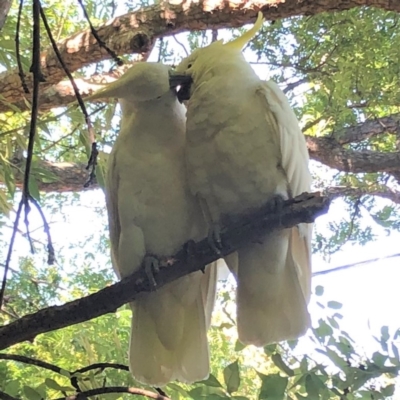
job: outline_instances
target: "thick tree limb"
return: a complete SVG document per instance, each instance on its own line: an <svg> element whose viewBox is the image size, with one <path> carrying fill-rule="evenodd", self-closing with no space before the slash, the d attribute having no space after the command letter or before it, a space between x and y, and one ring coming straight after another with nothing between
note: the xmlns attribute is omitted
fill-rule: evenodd
<svg viewBox="0 0 400 400"><path fill-rule="evenodd" d="M355 142L363 140L379 134L388 133L397 133L399 114L365 122L342 131L338 140L334 137L316 137L306 136L307 144L311 158L339 171L355 173L363 173L386 172L395 176L400 173L400 152L390 152L358 151L344 148L341 143ZM54 176L54 180L46 183L38 181L39 189L45 192L52 192L81 191L87 175L84 164L66 162L58 163L52 163L43 161L36 163L38 167L47 170ZM400 194L394 191L375 188L365 188L365 194L376 195L390 199L400 205ZM16 186L22 186L22 176L16 168Z"/></svg>
<svg viewBox="0 0 400 400"><path fill-rule="evenodd" d="M29 315L0 328L0 349L4 349L14 344L27 340L31 340L39 334L51 331L86 321L114 311L119 307L135 299L138 293L152 291L143 269L115 284L101 290L89 296L58 306L50 307ZM222 255L227 255L246 244L258 239L267 233L276 230L291 227L303 222L310 223L318 216L327 212L329 207L329 199L316 194L304 194L294 199L285 202L280 213L266 206L246 217L241 218L222 233L222 241L224 245L221 251ZM203 269L205 265L215 261L218 257L208 244L208 240L204 239L200 242L186 246L176 254L168 259L165 267L156 275L157 287L160 288L166 284L195 271Z"/></svg>
<svg viewBox="0 0 400 400"><path fill-rule="evenodd" d="M378 135L388 133L396 135L400 135L400 114L393 114L382 118L370 119L364 122L338 132L334 132L333 135L340 145L360 142L371 138Z"/></svg>
<svg viewBox="0 0 400 400"><path fill-rule="evenodd" d="M119 55L137 53L147 53L157 38L191 30L216 29L234 27L240 27L247 23L254 22L258 10L262 10L266 20L273 20L301 15L314 15L322 12L347 10L358 6L369 6L381 8L390 11L400 11L400 2L389 0L258 0L253 1L245 0L228 1L220 0L186 1L170 0L115 18L98 28L99 37L105 44ZM90 63L95 63L110 57L104 49L100 49L95 39L88 30L73 35L59 43L61 54L68 68L72 72L77 70ZM0 112L8 109L7 102L14 103L22 100L23 94L17 70L0 74L0 91L6 103L0 104ZM41 55L41 68L47 82L42 85L42 90L46 89L62 80L65 75L56 58L53 50L49 49ZM31 76L27 76L28 88L32 85Z"/></svg>
<svg viewBox="0 0 400 400"><path fill-rule="evenodd" d="M322 137L318 138L309 136L306 136L308 149L311 158L339 171L355 173L370 173L381 172L394 173L400 171L400 152L381 152L365 150L359 151L344 148L336 139L328 137Z"/></svg>

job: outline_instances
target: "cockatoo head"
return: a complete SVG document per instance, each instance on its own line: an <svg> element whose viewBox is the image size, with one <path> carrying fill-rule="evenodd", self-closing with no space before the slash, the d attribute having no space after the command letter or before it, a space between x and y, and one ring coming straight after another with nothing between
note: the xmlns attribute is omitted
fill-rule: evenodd
<svg viewBox="0 0 400 400"><path fill-rule="evenodd" d="M197 49L189 56L182 61L171 74L170 81L171 89L180 86L177 97L181 101L190 99L190 86L192 82L188 82L188 76L190 76L195 84L197 79L207 73L211 67L216 65L228 67L229 63L235 62L237 56L242 57L241 51L248 42L252 39L262 26L263 20L263 14L259 12L254 26L249 30L239 37L223 45L222 40L216 41L203 48Z"/></svg>
<svg viewBox="0 0 400 400"><path fill-rule="evenodd" d="M171 68L160 63L148 62L141 62L134 65L129 69L120 78L104 87L94 94L84 100L92 100L104 98L117 98L132 102L140 102L158 99L171 90L169 82L169 77Z"/></svg>

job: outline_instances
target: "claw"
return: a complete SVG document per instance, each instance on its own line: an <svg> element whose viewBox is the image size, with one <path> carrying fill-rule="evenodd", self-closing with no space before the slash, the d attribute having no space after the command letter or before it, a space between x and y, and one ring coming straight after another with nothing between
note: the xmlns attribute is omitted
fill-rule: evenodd
<svg viewBox="0 0 400 400"><path fill-rule="evenodd" d="M154 288L158 285L157 284L155 279L155 275L159 273L160 269L160 263L158 259L153 256L145 256L144 261L144 269L149 282L151 287Z"/></svg>
<svg viewBox="0 0 400 400"><path fill-rule="evenodd" d="M285 200L283 197L283 196L277 194L272 197L272 198L268 200L267 204L271 209L272 211L276 211L277 213L281 213L283 209L283 207Z"/></svg>
<svg viewBox="0 0 400 400"><path fill-rule="evenodd" d="M217 255L221 255L222 244L221 233L221 229L219 224L214 222L208 232L208 242L210 246Z"/></svg>
<svg viewBox="0 0 400 400"><path fill-rule="evenodd" d="M282 196L278 194L276 194L271 198L267 201L266 205L268 209L269 210L279 216L279 223L281 223L281 217L284 203L286 199Z"/></svg>

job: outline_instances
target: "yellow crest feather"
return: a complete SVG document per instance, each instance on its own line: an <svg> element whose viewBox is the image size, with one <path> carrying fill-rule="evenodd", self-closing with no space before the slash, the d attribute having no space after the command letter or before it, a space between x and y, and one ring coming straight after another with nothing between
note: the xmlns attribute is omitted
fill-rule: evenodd
<svg viewBox="0 0 400 400"><path fill-rule="evenodd" d="M263 15L261 11L259 11L258 14L257 19L253 27L241 36L226 44L226 46L228 46L236 48L240 50L242 50L245 45L250 41L261 28L264 21Z"/></svg>

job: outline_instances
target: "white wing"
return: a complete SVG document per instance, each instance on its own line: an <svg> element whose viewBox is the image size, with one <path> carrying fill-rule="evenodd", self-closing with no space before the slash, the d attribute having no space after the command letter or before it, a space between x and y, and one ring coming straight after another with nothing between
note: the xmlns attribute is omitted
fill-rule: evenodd
<svg viewBox="0 0 400 400"><path fill-rule="evenodd" d="M270 109L274 115L278 126L282 165L287 177L290 195L294 197L304 192L310 192L311 188L311 175L308 168L309 160L309 156L305 138L301 130L297 119L284 93L275 82L271 81L263 82L263 87L265 91L265 96ZM297 272L307 303L309 299L311 290L311 241L313 224L301 224L297 227L292 228L291 233L290 246L293 259L297 267Z"/></svg>
<svg viewBox="0 0 400 400"><path fill-rule="evenodd" d="M263 85L267 102L276 119L279 128L281 153L282 157L282 166L286 173L291 193L294 197L304 192L310 191L311 187L311 176L308 168L309 158L305 137L301 131L298 121L284 93L274 81L267 81Z"/></svg>

